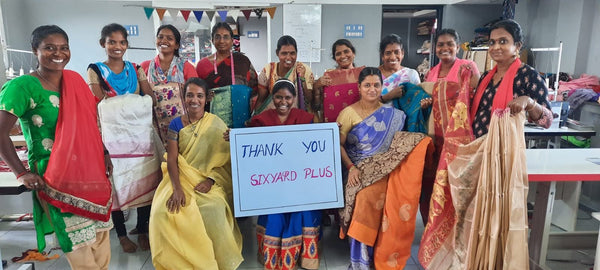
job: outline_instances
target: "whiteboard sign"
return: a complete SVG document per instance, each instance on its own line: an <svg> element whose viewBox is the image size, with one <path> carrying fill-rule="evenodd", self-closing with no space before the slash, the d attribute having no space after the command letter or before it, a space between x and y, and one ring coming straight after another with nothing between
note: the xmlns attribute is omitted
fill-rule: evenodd
<svg viewBox="0 0 600 270"><path fill-rule="evenodd" d="M283 34L292 36L296 40L298 49L297 54L297 61L304 62L320 62L321 50L321 5L288 4L284 4L283 15L284 22L283 29Z"/></svg>
<svg viewBox="0 0 600 270"><path fill-rule="evenodd" d="M252 128L232 129L230 133L230 140L234 205L235 216L238 217L344 207L343 196L339 134L339 129L336 123L319 124L295 125Z"/></svg>

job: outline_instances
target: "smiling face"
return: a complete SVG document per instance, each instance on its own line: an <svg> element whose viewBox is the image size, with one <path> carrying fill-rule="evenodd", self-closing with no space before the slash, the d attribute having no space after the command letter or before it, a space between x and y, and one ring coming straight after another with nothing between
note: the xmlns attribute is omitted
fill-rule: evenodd
<svg viewBox="0 0 600 270"><path fill-rule="evenodd" d="M54 71L63 70L65 66L66 66L70 59L70 48L68 42L63 35L59 34L51 34L42 40L38 47L39 48L34 48L34 54L37 58L41 69L52 70Z"/></svg>
<svg viewBox="0 0 600 270"><path fill-rule="evenodd" d="M400 44L396 43L392 43L387 45L381 57L383 64L384 69L396 71L400 69L401 65L401 61L403 60L404 54L403 50Z"/></svg>
<svg viewBox="0 0 600 270"><path fill-rule="evenodd" d="M192 83L188 85L186 90L185 97L185 103L189 114L190 113L200 113L204 112L204 108L206 103L206 90L198 85Z"/></svg>
<svg viewBox="0 0 600 270"><path fill-rule="evenodd" d="M279 62L284 68L289 69L293 68L295 64L297 56L297 54L296 50L293 45L283 45L277 54L278 58L279 58Z"/></svg>
<svg viewBox="0 0 600 270"><path fill-rule="evenodd" d="M382 88L381 78L377 75L367 75L359 85L360 99L371 102L372 101L378 101L381 94Z"/></svg>
<svg viewBox="0 0 600 270"><path fill-rule="evenodd" d="M127 40L120 31L116 31L107 36L102 45L103 49L104 47L109 58L122 59L123 56L128 46L128 42Z"/></svg>
<svg viewBox="0 0 600 270"><path fill-rule="evenodd" d="M502 28L498 28L491 31L490 35L489 46L488 50L493 60L499 63L510 63L517 56L519 51L521 47L521 43L515 43L514 39L509 32Z"/></svg>
<svg viewBox="0 0 600 270"><path fill-rule="evenodd" d="M218 28L213 34L213 38L212 40L215 47L219 52L228 52L231 50L233 43L233 39L230 32L227 29L223 28Z"/></svg>
<svg viewBox="0 0 600 270"><path fill-rule="evenodd" d="M445 34L438 37L435 50L437 56L440 60L444 62L449 61L451 62L455 60L458 49L458 45L454 37L448 34Z"/></svg>
<svg viewBox="0 0 600 270"><path fill-rule="evenodd" d="M164 29L161 29L157 36L156 41L156 45L159 50L161 54L165 55L174 54L175 51L179 49L180 44L178 43L177 42L174 34L171 30L167 28L162 28Z"/></svg>
<svg viewBox="0 0 600 270"><path fill-rule="evenodd" d="M293 102L294 98L293 94L286 88L282 88L273 94L273 102L278 115L283 116L288 115L292 107Z"/></svg>
<svg viewBox="0 0 600 270"><path fill-rule="evenodd" d="M337 46L336 47L334 57L337 64L340 69L345 69L352 68L355 56L355 55L349 47L345 45L339 45Z"/></svg>

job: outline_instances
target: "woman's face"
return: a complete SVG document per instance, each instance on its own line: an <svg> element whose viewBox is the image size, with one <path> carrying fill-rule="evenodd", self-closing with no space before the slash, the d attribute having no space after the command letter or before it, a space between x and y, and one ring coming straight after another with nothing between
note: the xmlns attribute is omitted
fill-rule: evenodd
<svg viewBox="0 0 600 270"><path fill-rule="evenodd" d="M438 58L443 62L448 61L453 61L456 59L456 55L458 51L458 45L455 40L453 36L445 34L438 37L435 50Z"/></svg>
<svg viewBox="0 0 600 270"><path fill-rule="evenodd" d="M376 75L367 75L364 79L359 85L359 89L360 95L361 100L370 101L378 101L381 94L382 88L381 79Z"/></svg>
<svg viewBox="0 0 600 270"><path fill-rule="evenodd" d="M120 31L116 31L107 36L102 47L105 48L107 55L110 58L118 59L122 59L123 56L128 46L128 42Z"/></svg>
<svg viewBox="0 0 600 270"><path fill-rule="evenodd" d="M193 84L189 84L187 87L185 97L185 102L187 109L189 113L195 113L204 112L204 108L206 103L206 90L201 87L197 85Z"/></svg>
<svg viewBox="0 0 600 270"><path fill-rule="evenodd" d="M496 29L492 30L490 34L489 47L488 51L493 60L499 63L510 63L517 56L521 46L520 44L515 44L514 39L511 34L501 27Z"/></svg>
<svg viewBox="0 0 600 270"><path fill-rule="evenodd" d="M158 48L160 53L164 55L174 54L175 51L179 49L179 43L177 43L174 33L169 29L168 28L164 28L159 31L159 32L157 36L156 43L157 48Z"/></svg>
<svg viewBox="0 0 600 270"><path fill-rule="evenodd" d="M400 69L401 65L401 61L403 60L404 54L403 49L402 49L400 44L396 43L392 43L387 45L383 53L382 58L384 69L396 71Z"/></svg>
<svg viewBox="0 0 600 270"><path fill-rule="evenodd" d="M38 47L34 49L34 54L38 59L40 68L46 69L47 70L62 71L69 61L70 59L70 48L68 42L63 35L59 34L51 34L42 40Z"/></svg>
<svg viewBox="0 0 600 270"><path fill-rule="evenodd" d="M354 61L355 55L349 47L345 45L340 45L336 46L334 57L337 64L340 69L345 69L352 68L353 63Z"/></svg>
<svg viewBox="0 0 600 270"><path fill-rule="evenodd" d="M230 33L227 29L223 28L218 28L214 34L213 35L213 40L212 40L215 47L219 52L230 52L233 44L233 40L232 37Z"/></svg>
<svg viewBox="0 0 600 270"><path fill-rule="evenodd" d="M281 64L284 68L289 69L293 68L295 64L297 56L297 54L296 50L293 45L283 45L279 51L277 55L278 55L280 66Z"/></svg>
<svg viewBox="0 0 600 270"><path fill-rule="evenodd" d="M286 115L290 112L293 103L294 97L290 91L286 88L283 88L276 92L273 96L273 102L278 115Z"/></svg>

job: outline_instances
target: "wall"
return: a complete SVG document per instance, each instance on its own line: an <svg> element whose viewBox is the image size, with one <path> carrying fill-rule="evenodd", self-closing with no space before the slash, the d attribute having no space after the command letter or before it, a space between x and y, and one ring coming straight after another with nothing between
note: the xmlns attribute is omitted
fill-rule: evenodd
<svg viewBox="0 0 600 270"><path fill-rule="evenodd" d="M502 14L502 7L500 4L496 5L462 5L458 4L456 5L448 5L444 6L443 19L440 29L443 28L451 28L456 30L459 34L461 42L465 42L472 41L475 36L474 30L479 27L480 27L493 20L501 18Z"/></svg>
<svg viewBox="0 0 600 270"><path fill-rule="evenodd" d="M242 32L240 38L241 50L251 61L258 73L267 63L267 56L266 52L267 44L267 21L268 13L266 17L262 17L260 20L256 17L250 17L249 21L242 17L237 18ZM259 38L247 38L248 31L259 31Z"/></svg>

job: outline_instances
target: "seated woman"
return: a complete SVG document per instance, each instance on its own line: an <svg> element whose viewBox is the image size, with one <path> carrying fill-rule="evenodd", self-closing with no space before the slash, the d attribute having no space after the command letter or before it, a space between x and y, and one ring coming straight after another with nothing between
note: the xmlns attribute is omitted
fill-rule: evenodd
<svg viewBox="0 0 600 270"><path fill-rule="evenodd" d="M264 265L264 269L295 269L299 266L306 269L318 269L319 265L318 242L320 235L321 210L263 215L258 217L257 232L257 237L259 249L259 258ZM272 85L272 98L275 109L269 109L253 117L248 125L252 127L286 125L305 124L312 123L314 116L300 109L291 108L296 96L296 90L294 84L286 79L280 79Z"/></svg>
<svg viewBox="0 0 600 270"><path fill-rule="evenodd" d="M221 135L228 129L224 122L216 116L205 111L207 83L198 78L190 78L184 86L186 114L171 121L168 134L167 162L162 165L164 178L156 190L150 217L149 234L153 264L156 269L236 269L243 260L241 253L242 239L239 229L232 212L232 192L230 154L229 145Z"/></svg>
<svg viewBox="0 0 600 270"><path fill-rule="evenodd" d="M424 134L401 131L404 125L405 113L390 106L382 106L379 100L382 87L381 73L377 68L365 67L361 72L358 80L359 84L360 100L340 112L337 121L341 125L340 130L341 155L343 163L348 170L345 199L346 206L340 211L341 225L340 238L349 236L351 248L351 269L368 269L373 266L377 269L402 269L410 255L411 244L413 240L422 177L426 154L430 149L431 139Z"/></svg>

